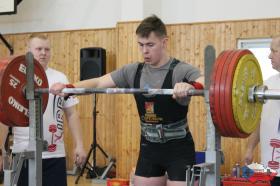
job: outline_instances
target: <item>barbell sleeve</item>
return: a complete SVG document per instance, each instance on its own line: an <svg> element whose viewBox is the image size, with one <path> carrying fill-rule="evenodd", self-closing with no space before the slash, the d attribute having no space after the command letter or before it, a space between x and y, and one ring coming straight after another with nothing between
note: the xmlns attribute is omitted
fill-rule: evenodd
<svg viewBox="0 0 280 186"><path fill-rule="evenodd" d="M276 89L267 89L269 88L265 85L261 85L259 86L254 86L249 88L248 95L248 101L252 103L255 102L266 103L264 102L268 99L276 100L280 100L280 90Z"/></svg>
<svg viewBox="0 0 280 186"><path fill-rule="evenodd" d="M265 98L263 99L268 99L279 100L280 98L280 90L273 89L269 89L265 91L263 97Z"/></svg>
<svg viewBox="0 0 280 186"><path fill-rule="evenodd" d="M280 98L280 90L274 89L268 89L268 87L264 85L259 86L255 87L253 93L255 100L260 101L258 102L263 102L264 104L265 100L270 99L279 100Z"/></svg>

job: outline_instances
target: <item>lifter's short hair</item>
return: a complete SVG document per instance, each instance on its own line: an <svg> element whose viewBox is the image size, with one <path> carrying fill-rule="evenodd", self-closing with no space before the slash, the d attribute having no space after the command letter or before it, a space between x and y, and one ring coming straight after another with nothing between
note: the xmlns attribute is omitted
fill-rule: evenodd
<svg viewBox="0 0 280 186"><path fill-rule="evenodd" d="M137 28L136 31L136 35L137 35L141 37L145 37L148 38L152 31L153 32L158 36L161 37L166 37L167 35L166 27L162 20L155 15L153 15L144 19Z"/></svg>

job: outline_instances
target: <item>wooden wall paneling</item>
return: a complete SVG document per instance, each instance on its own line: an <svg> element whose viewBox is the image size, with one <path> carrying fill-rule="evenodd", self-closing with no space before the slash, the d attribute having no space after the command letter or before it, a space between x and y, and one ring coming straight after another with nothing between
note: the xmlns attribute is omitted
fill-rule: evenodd
<svg viewBox="0 0 280 186"><path fill-rule="evenodd" d="M101 47L106 49L106 71L109 72L113 70L116 63L115 52L115 29L103 29L105 30L98 29L100 30L83 31L73 32L72 35L73 47L75 47L76 53L75 58L78 62L78 69L80 69L80 49L87 47ZM114 148L110 148L115 145L113 144L111 139L114 134L112 130L108 130L114 125L114 120L111 118L114 118L114 107L109 106L114 103L114 97L106 95L97 95L97 103L96 107L98 113L96 118L97 136L97 143L110 155L114 155ZM81 102L80 107L82 115L86 116L89 122L86 123L87 128L86 132L90 134L85 136L86 137L85 141L86 141L85 147L87 151L90 149L90 145L93 141L93 109L94 103L93 95L87 96L80 96ZM97 165L101 167L107 163L105 157L101 153L101 151L97 150ZM79 75L77 80L79 79Z"/></svg>
<svg viewBox="0 0 280 186"><path fill-rule="evenodd" d="M80 68L79 48L75 44L76 38L73 38L73 32L56 32L54 33L48 33L51 41L52 51L52 63L52 67L63 72L67 75L69 82L74 82L79 80ZM80 116L80 125L83 139L85 148L89 147L89 142L92 141L84 137L91 134L86 133L91 130L84 130L87 125L89 124L90 118L85 118L82 113L86 113L89 111L84 111L84 107L80 107L83 105L83 100L87 97L77 96L81 103L76 106ZM72 135L69 129L68 125L65 125L65 133L64 137L65 141L65 147L67 151L66 155L67 161L67 167L69 170L73 168L73 152L75 145L73 141Z"/></svg>
<svg viewBox="0 0 280 186"><path fill-rule="evenodd" d="M116 113L116 117L115 119L118 125L117 138L117 149L118 147L117 156L117 176L120 177L124 177L120 175L122 175L126 172L125 168L127 165L124 157L126 157L126 148L125 143L126 141L122 139L127 139L126 135L126 131L125 133L123 127L124 126L128 119L128 115L125 111L125 107L128 103L125 98L125 95L117 95ZM127 44L127 39L123 39L127 37L127 31L123 24L120 24L117 28L117 38L118 42L116 43L117 45L117 52L118 50L117 57L117 68L120 68L122 65L127 63Z"/></svg>
<svg viewBox="0 0 280 186"><path fill-rule="evenodd" d="M249 35L252 37L259 37L259 35L263 33L264 30L262 30L263 26L262 28L262 22L260 21L252 21L249 23L248 21L249 32L250 30L252 31L248 33L250 33Z"/></svg>
<svg viewBox="0 0 280 186"><path fill-rule="evenodd" d="M181 52L180 58L186 62L189 62L190 50L189 51L190 37L190 26L182 24L180 26L180 42L181 40L180 44Z"/></svg>
<svg viewBox="0 0 280 186"><path fill-rule="evenodd" d="M132 158L130 166L129 166L126 175L127 173L129 177L129 174L132 170L133 167L135 167L138 159L141 132L140 127L140 122L136 104L133 95L131 95L130 97L129 95L131 110L131 123L128 124L131 126L131 130L132 130L130 135L131 143L131 147L130 151L131 151ZM132 34L133 32L132 39L132 44L133 42L132 49L132 59L130 59L130 63L134 61L143 61L142 54L141 54L137 39L136 33L135 33L139 23L133 23L132 26Z"/></svg>
<svg viewBox="0 0 280 186"><path fill-rule="evenodd" d="M12 43L11 43L14 49L14 54L17 55L25 55L27 51L27 40L29 36L30 35L23 34L20 34L12 36Z"/></svg>
<svg viewBox="0 0 280 186"><path fill-rule="evenodd" d="M116 138L117 140L116 132L115 130L117 126L115 120L115 106L114 108L116 96L114 95L110 95L102 94L97 96L101 98L100 100L103 102L99 102L98 105L100 113L100 121L99 119L100 125L101 125L99 129L102 133L98 133L99 135L103 133L100 140L106 145L102 146L102 147L108 155L112 156L116 158L116 151L117 147ZM116 65L115 44L116 37L115 36L115 29L113 33L111 29L106 31L102 32L101 41L101 46L106 49L106 73L110 72L114 70ZM110 41L112 42L108 42L108 40ZM103 154L102 157L104 158Z"/></svg>
<svg viewBox="0 0 280 186"><path fill-rule="evenodd" d="M274 34L276 33L272 31L272 26L271 26L273 21L272 20L268 21L269 20L265 20L263 21L265 33L270 37L271 37L273 32Z"/></svg>
<svg viewBox="0 0 280 186"><path fill-rule="evenodd" d="M49 40L50 38L51 50L52 55L50 61L49 66L57 70L65 73L68 78L70 82L74 80L74 71L76 63L70 63L69 57L70 51L70 43L69 39L70 33L68 32L54 32L56 33L52 33L48 34Z"/></svg>
<svg viewBox="0 0 280 186"><path fill-rule="evenodd" d="M27 46L26 44L26 40L29 36L25 34L18 34L16 35L3 35L3 36L13 48L14 50L14 55L24 55L26 52ZM10 55L10 51L6 47L2 41L0 41L0 51L1 49L0 57L5 57Z"/></svg>
<svg viewBox="0 0 280 186"><path fill-rule="evenodd" d="M215 25L211 24L199 24L196 26L192 27L191 31L195 33L195 49L193 54L194 56L192 63L200 69L202 74L204 74L204 50L207 45L211 44L213 45L214 35L215 37L213 30L214 32ZM195 136L196 148L197 151L201 151L206 149L206 128L207 128L206 124L205 117L201 117L206 115L204 100L203 98L199 97L194 97L193 99L192 97L192 102L191 109L193 109L194 115L195 116L189 120L193 120L196 130L195 130L193 135Z"/></svg>
<svg viewBox="0 0 280 186"><path fill-rule="evenodd" d="M275 33L275 34L279 32L279 27L280 29L279 22L278 24L276 23L280 21L278 20L271 20L271 22L272 22L270 26L271 28L271 33Z"/></svg>
<svg viewBox="0 0 280 186"><path fill-rule="evenodd" d="M6 57L10 55L10 53L8 49L2 41L0 41L0 58L2 58ZM8 35L3 35L3 36L8 42L12 47L13 45L13 43L12 36Z"/></svg>
<svg viewBox="0 0 280 186"><path fill-rule="evenodd" d="M180 59L181 55L181 49L182 51L181 44L185 41L181 41L180 36L181 38L180 33L180 31L179 26L175 25L170 25L168 36L169 36L169 42L171 42L170 54L173 54L176 58ZM176 57L175 55L176 53ZM178 54L178 58L177 56Z"/></svg>
<svg viewBox="0 0 280 186"><path fill-rule="evenodd" d="M119 95L119 101L117 101L116 109L121 115L125 116L126 119L117 118L116 121L118 121L118 125L122 125L120 126L118 134L119 134L118 147L121 149L118 156L117 171L119 177L128 177L132 167L134 167L136 163L138 155L139 145L139 138L140 134L138 114L136 108L133 96L123 95ZM135 61L140 59L141 56L138 50L138 46L135 34L136 27L138 26L138 23L134 23L124 24L120 23L117 27L118 33L118 48L117 69L124 65ZM131 160L124 157L125 154L130 156Z"/></svg>
<svg viewBox="0 0 280 186"><path fill-rule="evenodd" d="M191 61L190 58L192 57L193 53L190 52L192 36L191 35L191 27L188 25L181 24L177 25L172 25L168 26L168 33L170 40L171 46L170 51L171 55L177 58L178 59L183 60L199 68L199 64L196 64L196 61ZM188 116L188 120L190 128L191 132L192 130L193 135L198 136L196 135L204 136L202 130L203 132L204 125L200 126L200 120L201 116L197 113L201 110L199 110L201 104L199 98L197 98L193 97L190 106ZM198 149L202 150L206 147L198 147L198 145L196 145L197 150ZM204 139L199 137L197 137L199 141L200 140L204 141Z"/></svg>
<svg viewBox="0 0 280 186"><path fill-rule="evenodd" d="M179 44L178 42L179 49L179 53L178 51L180 59L184 60L185 61L186 61L185 56L188 56L185 54L186 48L187 39L186 32L183 30L185 30L185 26L180 24L181 25L178 25L179 28L178 29L179 33L178 38Z"/></svg>
<svg viewBox="0 0 280 186"><path fill-rule="evenodd" d="M101 137L97 139L101 142L99 143L104 143L104 145L102 145L103 150L111 156L116 157L116 135L115 130L117 126L114 120L115 116L115 113L113 109L115 104L115 95L111 95L101 94L102 95L98 95L99 99L99 101L98 105L100 118L99 123L99 131L103 131L102 132L97 134ZM100 46L101 46L106 49L106 72L110 72L115 69L116 64L116 60L115 56L115 30L113 33L110 29L106 31L101 33L101 37ZM114 56L111 55L114 53ZM97 38L94 39L98 39L98 36ZM104 158L103 154L102 157Z"/></svg>
<svg viewBox="0 0 280 186"><path fill-rule="evenodd" d="M141 132L140 127L140 122L138 113L135 101L133 95L128 96L129 102L129 107L126 108L131 111L129 114L131 119L129 123L127 123L131 128L131 132L128 139L126 139L131 141L130 146L129 152L131 156L131 160L130 164L127 164L128 167L126 171L123 175L126 177L128 177L134 166L135 168L138 158ZM128 59L128 63L131 63L137 61L143 61L142 54L139 49L139 47L136 34L136 30L139 24L139 22L133 22L130 29L131 35L128 41L131 45L132 50L127 51L132 53L132 54Z"/></svg>
<svg viewBox="0 0 280 186"><path fill-rule="evenodd" d="M129 173L131 169L135 163L132 162L133 152L132 148L133 140L137 134L133 128L133 124L132 120L133 116L132 111L133 113L132 102L133 100L131 95L119 95L116 107L117 112L117 116L116 120L119 126L118 137L118 148L120 151L117 160L117 173L119 177L128 177ZM135 29L133 24L119 24L117 28L118 30L118 41L117 45L118 47L117 68L119 68L126 64L131 63L134 59L134 54L138 52L134 50L138 47L132 47L136 44L135 41L135 36L131 33L134 33ZM118 117L120 116L125 116L122 118ZM129 157L131 158L124 158Z"/></svg>
<svg viewBox="0 0 280 186"><path fill-rule="evenodd" d="M80 117L81 128L85 151L87 152L90 150L91 146L90 146L93 141L93 129L92 125L93 121L92 114L92 110L93 106L92 102L92 95L88 95L86 96L78 96L79 101L80 101L77 107ZM69 57L70 57L69 61L71 64L75 64L75 75L68 81L72 82L79 81L80 77L80 50L83 46L81 41L82 39L82 35L83 31L72 31L74 32L70 32L69 39L70 44L69 45L71 52L69 53ZM68 127L65 127L65 139L66 143L65 146L68 153L67 160L67 167L69 170L73 168L73 164L71 160L72 152L73 152L74 144L72 143L71 134ZM92 158L90 158L88 162L92 163Z"/></svg>
<svg viewBox="0 0 280 186"><path fill-rule="evenodd" d="M198 97L192 97L191 99L191 103L189 107L189 115L188 120L190 128L191 131L195 142L196 150L197 151L203 151L206 147L204 143L201 142L205 141L205 131L206 125L205 127L205 122L200 123L201 118L204 114L200 109L201 102L200 104L201 99ZM204 71L203 66L204 66L203 62L200 58L200 54L203 54L203 49L202 51L200 47L202 39L200 38L202 37L200 32L202 30L200 25L194 25L189 28L190 30L189 35L191 36L190 41L190 58L188 62L194 66L200 69L200 70L203 75Z"/></svg>
<svg viewBox="0 0 280 186"><path fill-rule="evenodd" d="M100 117L99 124L99 129L97 130L104 131L97 134L101 137L97 138L100 140L99 144L101 144L103 149L110 155L114 155L114 149L110 149L109 147L115 147L116 146L114 142L115 142L116 137L113 129L115 125L114 119L115 115L114 107L109 105L111 105L115 103L115 96L109 95L98 95L99 99L99 103L98 104L100 116L104 116L105 117ZM115 31L113 30L107 30L103 31L101 30L97 30L99 31L101 36L95 35L94 38L95 45L99 45L101 47L106 49L106 72L110 72L115 69L116 61L116 57L115 59L113 55L112 57L112 52L116 53L115 52ZM100 40L101 41L97 42L99 38ZM104 159L104 157L102 154L102 158ZM111 122L106 122L106 121L110 121ZM103 132L106 131L106 133Z"/></svg>
<svg viewBox="0 0 280 186"><path fill-rule="evenodd" d="M132 163L132 156L133 158L132 149L132 140L133 142L132 133L133 129L132 128L132 108L128 110L125 110L123 111L127 113L127 121L121 124L122 128L122 134L126 134L123 136L122 137L122 147L124 147L125 148L123 152L126 156L131 157L129 158L128 158L123 162L125 166L123 170L126 178L127 176L128 178ZM130 33L134 33L134 29L133 24L128 24L126 28L129 34L127 34L127 40L126 45L122 46L127 48L126 56L126 60L127 64L132 62L134 56L133 55L133 47L131 46L135 45L134 40L134 35ZM130 97L131 95L124 95L127 100L129 100L129 107L131 107L131 99L128 98L128 96Z"/></svg>

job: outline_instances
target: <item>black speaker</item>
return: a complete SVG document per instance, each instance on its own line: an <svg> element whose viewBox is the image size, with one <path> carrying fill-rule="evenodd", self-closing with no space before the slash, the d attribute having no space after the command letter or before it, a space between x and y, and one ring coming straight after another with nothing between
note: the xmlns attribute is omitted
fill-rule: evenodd
<svg viewBox="0 0 280 186"><path fill-rule="evenodd" d="M88 48L84 48L80 49L80 80L82 80L99 77L105 74L106 72L106 50L102 48L96 47L90 47Z"/></svg>

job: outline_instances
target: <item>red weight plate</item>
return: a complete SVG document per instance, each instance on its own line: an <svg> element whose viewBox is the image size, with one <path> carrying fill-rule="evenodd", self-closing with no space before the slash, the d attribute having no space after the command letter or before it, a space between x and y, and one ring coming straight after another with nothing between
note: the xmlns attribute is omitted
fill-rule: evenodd
<svg viewBox="0 0 280 186"><path fill-rule="evenodd" d="M227 101L225 90L228 85L226 79L229 75L228 67L231 63L233 55L239 51L231 51L233 54L225 56L226 55L222 54L218 57L214 67L213 72L211 76L211 81L209 94L211 114L214 119L213 120L214 124L219 130L222 136L233 137L245 137L247 136L238 129L235 122L232 111L226 113L225 111L230 109L232 110L232 104ZM231 71L230 78L231 76L233 80L234 73L233 75ZM232 88L232 80L229 84ZM238 61L235 61L237 65L238 63ZM215 79L215 81L212 80Z"/></svg>
<svg viewBox="0 0 280 186"><path fill-rule="evenodd" d="M223 110L221 106L220 108L220 99L221 99L220 95L221 79L222 81L221 77L223 72L224 66L228 57L231 55L232 51L228 51L228 55L221 59L222 61L221 63L220 61L219 71L218 69L217 73L218 71L215 82L216 83L215 88L215 106L218 114L220 130L223 131L222 137L223 136L228 136L228 130L224 127L224 123L222 119L223 114Z"/></svg>
<svg viewBox="0 0 280 186"><path fill-rule="evenodd" d="M213 69L212 76L213 77L211 81L210 92L210 96L209 100L211 97L210 105L211 113L213 118L214 118L213 122L218 130L222 136L226 135L225 132L224 128L221 126L220 109L218 105L219 101L219 97L218 93L217 88L219 88L219 82L220 78L221 68L223 66L224 60L228 56L229 52L230 51L225 51L220 55L219 55L216 61Z"/></svg>
<svg viewBox="0 0 280 186"><path fill-rule="evenodd" d="M226 85L226 76L228 76L228 69L229 63L230 63L232 58L236 52L235 50L232 50L229 56L225 59L221 75L219 85L219 106L221 113L220 115L221 119L221 124L225 131L226 136L229 137L234 136L235 131L233 127L232 127L230 123L231 123L227 118L225 112L225 107L229 106L225 104L225 97L224 92Z"/></svg>
<svg viewBox="0 0 280 186"><path fill-rule="evenodd" d="M227 135L224 128L222 126L221 115L221 111L219 105L219 86L222 70L225 60L231 52L232 51L223 51L218 57L215 63L212 71L211 80L209 91L209 98L211 114L213 122L218 130L222 136L226 136Z"/></svg>
<svg viewBox="0 0 280 186"><path fill-rule="evenodd" d="M234 56L230 59L228 60L227 64L228 64L226 69L223 70L225 70L225 74L223 77L225 81L224 86L222 101L224 106L224 121L226 121L225 125L226 125L227 130L231 131L228 133L231 134L227 137L238 137L240 134L239 130L236 128L235 121L234 122L232 115L233 117L233 112L227 112L232 106L228 101L226 97L226 87L233 83L229 81L228 83L227 78L228 77L233 77L234 75L235 74L230 74L230 70L229 69L232 64L233 66L233 63L238 63L238 61L232 61L233 57L234 58L237 54L238 56L239 50L233 50L234 52Z"/></svg>
<svg viewBox="0 0 280 186"><path fill-rule="evenodd" d="M220 124L219 119L217 108L215 106L215 89L216 83L215 81L218 69L218 68L220 65L224 56L227 55L226 51L223 51L217 58L214 64L211 75L211 79L209 89L209 99L210 111L212 119L213 122L216 127L221 134L221 136L224 132L220 126L218 125Z"/></svg>
<svg viewBox="0 0 280 186"><path fill-rule="evenodd" d="M248 50L237 50L237 51L233 58L231 59L230 64L228 70L228 76L226 76L226 87L224 92L225 96L225 103L227 106L225 110L226 116L227 116L227 120L229 121L231 126L234 130L235 135L230 137L239 137L243 138L248 137L248 134L247 134L243 132L237 127L234 117L232 106L232 86L235 70L239 61L239 59L244 55L252 53Z"/></svg>
<svg viewBox="0 0 280 186"><path fill-rule="evenodd" d="M2 78L0 84L0 102L2 106L4 113L14 126L28 126L29 124L28 110L29 104L25 97L24 92L26 84L26 66L25 55L20 55L22 56L17 56L9 59L9 63L6 66L5 70L1 74ZM44 70L42 66L34 59L34 88L48 88L48 81ZM45 111L48 101L48 94L43 94L42 107L43 112Z"/></svg>
<svg viewBox="0 0 280 186"><path fill-rule="evenodd" d="M224 65L220 68L222 68L221 71L220 80L217 80L218 83L216 89L217 101L218 99L217 106L220 111L220 126L224 131L224 132L223 136L228 137L236 136L239 132L232 123L235 124L235 122L233 121L229 121L225 113L225 107L229 105L225 104L225 96L224 92L226 85L225 77L228 76L228 67L232 57L234 56L235 52L234 50L231 50L230 54L224 60Z"/></svg>
<svg viewBox="0 0 280 186"><path fill-rule="evenodd" d="M217 117L217 113L215 111L215 90L214 92L215 88L215 80L217 72L216 72L219 65L219 63L221 59L226 53L224 50L218 57L215 62L214 65L213 69L212 70L209 89L209 102L211 115L213 123L216 125L218 121Z"/></svg>
<svg viewBox="0 0 280 186"><path fill-rule="evenodd" d="M240 133L240 130L236 127L236 123L233 116L233 112L228 112L228 110L232 108L232 104L228 102L228 100L226 97L226 88L230 86L232 86L232 81L227 81L228 76L229 77L233 78L234 76L233 72L230 72L230 69L229 69L235 62L237 66L238 61L234 61L235 56L239 54L240 50L232 50L233 52L231 57L227 59L226 64L224 67L222 77L221 77L223 80L220 85L221 86L220 97L220 109L221 107L223 111L222 118L223 126L227 132L227 137L238 137L242 136L242 133Z"/></svg>

